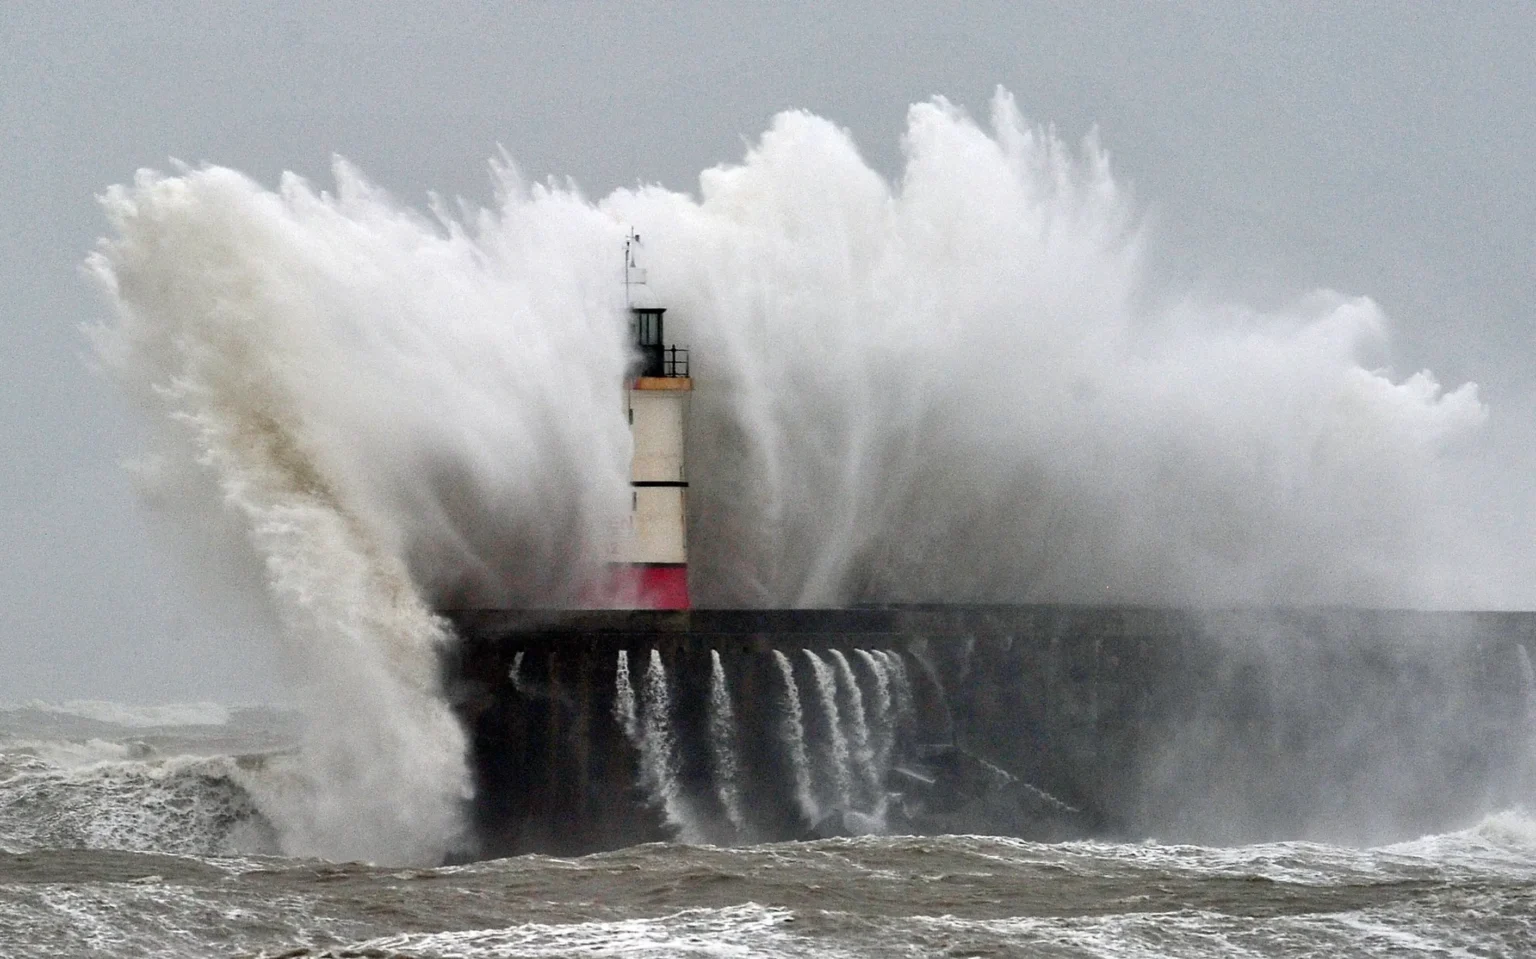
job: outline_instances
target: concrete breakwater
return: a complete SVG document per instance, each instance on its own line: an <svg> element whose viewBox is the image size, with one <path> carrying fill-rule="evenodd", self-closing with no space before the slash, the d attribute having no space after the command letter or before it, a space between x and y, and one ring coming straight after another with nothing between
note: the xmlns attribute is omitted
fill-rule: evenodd
<svg viewBox="0 0 1536 959"><path fill-rule="evenodd" d="M1529 660L1536 647L1536 614L1411 612L1334 609L1204 611L1060 606L655 612L450 611L459 640L445 655L446 685L470 735L477 786L474 820L484 856L530 851L571 854L666 838L713 842L760 841L876 831L993 833L1045 839L1097 836L1219 843L1290 837L1377 843L1463 825L1486 811L1536 799L1536 689Z"/></svg>

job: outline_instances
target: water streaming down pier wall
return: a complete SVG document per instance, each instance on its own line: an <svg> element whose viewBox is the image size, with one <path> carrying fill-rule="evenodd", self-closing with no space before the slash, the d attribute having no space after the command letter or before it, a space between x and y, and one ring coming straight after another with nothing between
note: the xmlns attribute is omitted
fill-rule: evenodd
<svg viewBox="0 0 1536 959"><path fill-rule="evenodd" d="M671 837L712 842L760 841L865 831L1000 833L1045 839L1101 835L1220 842L1300 837L1373 843L1455 826L1487 810L1533 800L1532 690L1524 650L1536 647L1536 614L1309 610L1186 611L1165 609L1023 606L826 610L548 613L462 610L448 614L460 639L445 661L449 688L470 736L477 790L474 818L483 855L531 851L570 854ZM722 740L722 695L735 735ZM629 735L624 709L643 717Z"/></svg>

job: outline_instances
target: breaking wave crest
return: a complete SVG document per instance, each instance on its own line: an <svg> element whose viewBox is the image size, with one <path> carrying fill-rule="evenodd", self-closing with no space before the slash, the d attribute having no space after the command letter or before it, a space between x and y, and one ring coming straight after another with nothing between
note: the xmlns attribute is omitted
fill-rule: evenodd
<svg viewBox="0 0 1536 959"><path fill-rule="evenodd" d="M187 756L153 757L148 747L95 741L8 754L0 768L0 845L15 852L32 849L105 849L201 856L278 853L278 837L244 784L259 779L268 757Z"/></svg>
<svg viewBox="0 0 1536 959"><path fill-rule="evenodd" d="M692 346L696 389L690 429L691 590L706 605L830 605L882 600L1434 603L1453 580L1435 564L1444 451L1486 417L1471 384L1445 393L1427 371L1395 380L1359 359L1386 323L1372 302L1319 291L1276 313L1187 299L1171 307L1148 306L1135 215L1095 143L1076 153L1024 121L1000 92L987 129L942 100L912 107L900 182L880 177L834 124L802 112L782 114L741 163L704 172L697 198L649 186L590 202L571 185L531 185L500 163L493 209L425 217L396 203L338 160L334 195L289 174L273 192L226 168L146 172L103 198L113 232L89 262L118 309L96 336L103 363L150 413L157 435L136 469L152 499L263 592L315 720L302 756L311 790L277 826L289 852L396 862L433 862L460 841L469 782L462 733L439 693L437 651L447 634L434 610L457 605L561 606L581 595L604 558L606 532L625 519L629 442L618 391L627 359L618 254L626 227L638 227L673 337Z"/></svg>

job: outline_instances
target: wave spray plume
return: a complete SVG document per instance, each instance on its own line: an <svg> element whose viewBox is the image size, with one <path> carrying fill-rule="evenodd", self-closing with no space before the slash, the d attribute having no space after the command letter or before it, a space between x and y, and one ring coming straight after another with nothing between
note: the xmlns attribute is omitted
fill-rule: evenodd
<svg viewBox="0 0 1536 959"><path fill-rule="evenodd" d="M113 232L90 261L117 309L95 337L104 363L158 425L139 471L157 504L250 571L282 625L282 643L316 715L303 783L268 811L291 851L392 861L432 861L459 840L468 785L463 737L438 689L436 652L446 632L433 610L461 606L560 606L577 602L601 567L609 531L626 519L629 442L620 396L628 349L616 256L629 225L644 234L653 293L697 361L690 431L690 587L701 606L830 605L872 601L1350 602L1426 606L1460 594L1435 557L1446 449L1486 418L1471 384L1445 393L1427 372L1396 380L1363 367L1357 357L1386 327L1373 303L1320 292L1270 315L1228 305L1147 306L1136 221L1096 144L1075 153L1025 122L1001 91L985 128L942 99L912 107L898 182L873 172L842 129L803 112L781 114L740 164L705 171L696 197L647 186L590 202L569 185L529 185L503 163L492 209L427 217L402 207L338 160L334 195L290 175L272 192L225 168L148 172L104 197Z"/></svg>
<svg viewBox="0 0 1536 959"><path fill-rule="evenodd" d="M341 165L338 197L319 195L291 176L274 195L229 170L209 169L169 178L147 173L105 197L116 234L90 262L117 301L117 322L97 334L104 360L164 425L151 466L159 500L223 538L221 549L252 556L282 627L283 644L317 720L312 725L304 774L270 811L290 852L383 861L436 862L458 840L469 787L462 732L439 694L437 650L447 635L432 606L454 595L513 604L573 592L597 559L583 551L618 508L627 437L605 396L587 396L553 369L552 356L577 356L594 368L593 382L618 383L625 359L616 336L595 337L575 319L552 331L530 321L542 296L580 300L591 260L560 240L562 214L530 209L493 266L494 237L471 240L459 229L436 235L418 217L395 208ZM211 527L199 514L222 511L233 522ZM593 293L593 316L608 321L612 310Z"/></svg>

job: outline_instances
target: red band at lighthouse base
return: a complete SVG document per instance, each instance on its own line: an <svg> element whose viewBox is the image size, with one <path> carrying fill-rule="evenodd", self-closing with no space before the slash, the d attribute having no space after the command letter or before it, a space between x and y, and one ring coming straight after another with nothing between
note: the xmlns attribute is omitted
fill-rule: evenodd
<svg viewBox="0 0 1536 959"><path fill-rule="evenodd" d="M686 564L637 563L633 564L614 563L608 567L606 581L591 592L585 605L589 608L614 609L686 610L690 608Z"/></svg>

